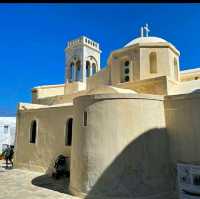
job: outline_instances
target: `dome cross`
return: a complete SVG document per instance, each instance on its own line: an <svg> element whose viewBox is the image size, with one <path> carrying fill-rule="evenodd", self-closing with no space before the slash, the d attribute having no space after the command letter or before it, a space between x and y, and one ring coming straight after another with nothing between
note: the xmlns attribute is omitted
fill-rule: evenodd
<svg viewBox="0 0 200 199"><path fill-rule="evenodd" d="M145 36L148 37L149 35L147 34L151 31L150 30L148 26L148 24L144 24L146 25L143 27L141 27L141 37L144 37L144 33L145 31Z"/></svg>
<svg viewBox="0 0 200 199"><path fill-rule="evenodd" d="M148 37L148 32L149 34L150 30L148 27L148 24L145 24L144 30L146 31L146 37Z"/></svg>

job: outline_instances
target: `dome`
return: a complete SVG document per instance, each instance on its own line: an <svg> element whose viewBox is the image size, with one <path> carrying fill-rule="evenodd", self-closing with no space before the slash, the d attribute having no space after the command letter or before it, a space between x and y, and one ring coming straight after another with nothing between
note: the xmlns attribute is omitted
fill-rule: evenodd
<svg viewBox="0 0 200 199"><path fill-rule="evenodd" d="M134 91L129 89L124 89L116 87L110 86L103 86L93 89L89 90L87 93L88 95L95 94L118 94L116 93L120 94L124 93L128 94L128 93L132 94L136 94L138 93Z"/></svg>
<svg viewBox="0 0 200 199"><path fill-rule="evenodd" d="M124 47L128 47L138 43L154 43L159 42L166 43L167 41L161 38L157 37L139 37L135 39L126 44Z"/></svg>

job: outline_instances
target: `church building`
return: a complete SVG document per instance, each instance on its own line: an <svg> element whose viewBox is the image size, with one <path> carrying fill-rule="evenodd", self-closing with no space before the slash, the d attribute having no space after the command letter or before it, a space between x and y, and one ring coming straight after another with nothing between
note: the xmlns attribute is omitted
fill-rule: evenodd
<svg viewBox="0 0 200 199"><path fill-rule="evenodd" d="M70 180L69 191L74 195L82 198L109 199L113 198L124 199L165 199L178 198L177 177L177 164L181 163L198 165L200 161L200 78L200 68L181 71L179 63L180 52L173 44L162 38L149 35L147 23L141 30L141 35L118 49L112 51L107 60L107 66L102 69L100 60L101 50L99 44L88 37L83 36L68 42L64 50L65 54L65 80L64 84L39 86L32 89L32 103L19 103L17 112L16 135L16 149L14 163L16 168L38 171L50 174L57 156L62 154L70 158Z"/></svg>

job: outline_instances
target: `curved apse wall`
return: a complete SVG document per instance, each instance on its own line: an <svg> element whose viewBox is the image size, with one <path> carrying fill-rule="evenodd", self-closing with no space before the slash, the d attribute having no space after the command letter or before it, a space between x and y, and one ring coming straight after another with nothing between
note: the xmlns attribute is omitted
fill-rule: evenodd
<svg viewBox="0 0 200 199"><path fill-rule="evenodd" d="M170 180L169 158L168 145L168 138L166 133L163 102L163 98L158 96L131 94L98 94L78 97L74 100L75 108L75 119L72 145L70 190L72 194L82 197L91 198L135 198L149 196L156 198L164 198L172 189L172 184ZM87 112L87 126L84 126L84 112Z"/></svg>

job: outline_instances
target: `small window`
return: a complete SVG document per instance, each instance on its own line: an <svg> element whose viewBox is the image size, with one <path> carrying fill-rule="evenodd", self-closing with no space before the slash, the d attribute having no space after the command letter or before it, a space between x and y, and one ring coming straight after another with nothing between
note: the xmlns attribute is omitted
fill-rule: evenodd
<svg viewBox="0 0 200 199"><path fill-rule="evenodd" d="M72 140L72 132L73 122L73 118L72 118L68 119L68 120L66 124L65 133L65 145L67 146L71 146Z"/></svg>
<svg viewBox="0 0 200 199"><path fill-rule="evenodd" d="M125 61L124 65L127 66L129 66L129 61Z"/></svg>
<svg viewBox="0 0 200 199"><path fill-rule="evenodd" d="M150 66L150 73L157 73L157 57L155 52L151 52L149 56Z"/></svg>
<svg viewBox="0 0 200 199"><path fill-rule="evenodd" d="M30 143L36 143L37 129L37 123L35 119L33 122L32 120L30 131Z"/></svg>
<svg viewBox="0 0 200 199"><path fill-rule="evenodd" d="M128 82L129 80L129 76L125 76L125 82Z"/></svg>
<svg viewBox="0 0 200 199"><path fill-rule="evenodd" d="M200 186L200 175L194 175L193 178L193 184L197 186Z"/></svg>
<svg viewBox="0 0 200 199"><path fill-rule="evenodd" d="M126 68L125 70L125 74L128 74L129 72L129 68Z"/></svg>
<svg viewBox="0 0 200 199"><path fill-rule="evenodd" d="M4 134L8 134L8 125L5 125L4 128Z"/></svg>
<svg viewBox="0 0 200 199"><path fill-rule="evenodd" d="M176 58L174 58L174 76L175 80L178 80L178 72L179 74L178 67L178 63Z"/></svg>
<svg viewBox="0 0 200 199"><path fill-rule="evenodd" d="M193 78L196 80L197 80L200 78L198 77Z"/></svg>
<svg viewBox="0 0 200 199"><path fill-rule="evenodd" d="M84 112L83 118L84 126L87 126L87 112Z"/></svg>

